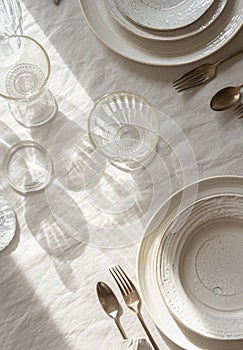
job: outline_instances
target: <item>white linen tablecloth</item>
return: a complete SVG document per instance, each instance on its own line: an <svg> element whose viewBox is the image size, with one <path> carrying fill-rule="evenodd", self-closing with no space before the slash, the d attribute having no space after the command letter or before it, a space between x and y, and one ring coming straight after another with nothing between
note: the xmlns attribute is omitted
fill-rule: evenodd
<svg viewBox="0 0 243 350"><path fill-rule="evenodd" d="M47 50L52 66L50 88L56 97L59 108L57 116L48 124L29 130L20 126L9 113L7 103L1 100L1 137L0 150L2 156L7 146L21 139L34 139L53 153L54 163L61 166L56 171L60 171L65 153L72 154L72 138L76 141L80 134L86 135L88 112L94 101L106 93L124 89L144 95L168 120L161 127L161 133L168 138L161 146L163 166L155 171L157 191L153 210L179 188L201 178L218 175L243 175L242 160L243 138L243 120L236 119L230 111L216 113L209 109L209 101L216 91L228 85L236 85L242 82L243 61L241 55L219 67L217 78L205 86L177 95L171 84L179 75L197 65L199 63L178 67L153 67L133 62L114 53L103 45L94 35L82 16L78 0L62 0L57 8L51 0L40 1L22 0L24 33L37 39ZM125 234L129 233L129 223L134 221L134 217L112 219L107 216L97 216L98 211L91 208L80 194L83 190L78 168L73 168L76 172L71 178L72 200L80 200L80 207L84 213L84 220L73 224L71 230L77 229L80 241L68 233L56 218L67 220L71 210L60 188L51 185L50 192L43 191L24 196L11 189L1 174L1 194L9 200L16 212L18 223L16 236L9 246L0 253L0 350L70 350L119 349L122 341L113 321L105 315L99 304L96 294L96 283L101 280L109 284L116 293L123 306L122 322L130 338L144 337L144 332L134 314L124 305L119 291L108 271L109 266L118 263L136 280L135 267L139 241L121 248L114 243L107 249L104 234L106 228L125 227ZM215 61L235 50L243 43L243 30L235 38L218 52L203 61ZM160 334L143 307L142 312L149 327L161 349L179 349ZM146 212L142 199L150 201L149 188L146 193L146 183L138 177L134 183L142 183L141 212ZM90 146L85 141L80 146L84 162L80 167L81 172ZM129 174L118 180L121 192L126 188L126 181L133 184ZM111 188L113 203L119 195ZM96 201L96 194L91 193L91 197ZM109 189L109 184L104 184L104 189ZM112 182L118 174L113 174Z"/></svg>

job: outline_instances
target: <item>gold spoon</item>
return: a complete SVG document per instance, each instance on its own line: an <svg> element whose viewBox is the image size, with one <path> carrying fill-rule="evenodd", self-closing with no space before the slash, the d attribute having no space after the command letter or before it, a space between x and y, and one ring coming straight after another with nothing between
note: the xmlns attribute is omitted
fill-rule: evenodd
<svg viewBox="0 0 243 350"><path fill-rule="evenodd" d="M241 96L240 91L243 86L243 83L238 86L231 86L224 88L216 93L211 100L210 105L211 108L216 111L221 111L231 107L237 103L240 99Z"/></svg>
<svg viewBox="0 0 243 350"><path fill-rule="evenodd" d="M114 319L114 320L123 338L124 339L128 339L126 334L121 324L119 319L122 313L122 309L120 304L117 299L114 293L108 285L103 282L98 282L97 285L97 294L100 302L104 310L110 318Z"/></svg>

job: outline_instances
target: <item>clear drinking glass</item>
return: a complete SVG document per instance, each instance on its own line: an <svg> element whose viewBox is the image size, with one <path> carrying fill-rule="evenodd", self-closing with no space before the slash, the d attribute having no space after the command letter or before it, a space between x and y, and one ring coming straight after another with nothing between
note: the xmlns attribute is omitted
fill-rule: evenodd
<svg viewBox="0 0 243 350"><path fill-rule="evenodd" d="M54 97L48 88L48 83L50 75L51 67L49 58L45 50L35 39L25 36L14 35L0 39L0 96L4 98L9 104L9 108L12 114L17 121L24 126L29 127L42 125L52 119L56 113L57 109L57 105Z"/></svg>
<svg viewBox="0 0 243 350"><path fill-rule="evenodd" d="M90 113L89 120L89 136L92 143L99 153L106 157L111 162L115 165L126 170L131 170L145 164L144 163L153 152L158 141L159 131L159 120L158 113L145 98L137 94L122 91L112 93L104 96L95 103Z"/></svg>
<svg viewBox="0 0 243 350"><path fill-rule="evenodd" d="M53 163L47 151L37 142L30 140L24 140L12 145L5 154L3 160L3 173L10 186L18 192L25 194L29 192L39 191L44 188L49 184L53 177Z"/></svg>
<svg viewBox="0 0 243 350"><path fill-rule="evenodd" d="M14 35L22 35L23 31L22 24L22 13L20 4L18 0L0 0L0 38L7 36ZM13 238L16 230L16 219L14 211L10 204L4 197L0 196L0 250L4 249L10 242Z"/></svg>
<svg viewBox="0 0 243 350"><path fill-rule="evenodd" d="M0 0L0 37L15 35L22 35L23 33L22 22L22 13L20 4L18 0Z"/></svg>

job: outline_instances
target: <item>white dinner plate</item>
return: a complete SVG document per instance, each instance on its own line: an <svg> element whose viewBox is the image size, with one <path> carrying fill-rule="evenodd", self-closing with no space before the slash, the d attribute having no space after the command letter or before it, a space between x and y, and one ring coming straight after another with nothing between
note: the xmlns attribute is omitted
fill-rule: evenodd
<svg viewBox="0 0 243 350"><path fill-rule="evenodd" d="M103 1L99 1L79 0L83 14L91 28L100 40L111 49L119 54L135 61L148 64L162 66L160 65L169 66L180 65L194 62L208 56L221 48L231 40L241 28L243 21L243 4L242 0L232 0L228 2L227 11L223 11L220 17L211 26L200 33L194 36L173 42L164 42L146 39L137 36L127 31L115 22L107 9Z"/></svg>
<svg viewBox="0 0 243 350"><path fill-rule="evenodd" d="M212 4L214 0L115 0L120 10L125 16L138 25L148 29L159 30L170 30L185 27L199 19Z"/></svg>
<svg viewBox="0 0 243 350"><path fill-rule="evenodd" d="M234 195L219 195L205 198L194 203L178 214L164 232L157 255L157 264L156 268L158 281L162 294L169 309L176 319L192 331L209 338L221 340L232 340L243 339L243 271L241 267L243 263L243 197Z"/></svg>
<svg viewBox="0 0 243 350"><path fill-rule="evenodd" d="M200 19L185 28L181 28L176 30L158 31L148 30L144 28L139 27L134 23L130 21L124 16L120 12L114 0L103 0L109 11L111 15L118 24L126 30L140 37L161 41L167 41L179 40L188 37L192 36L204 30L216 20L222 12L226 5L229 0L215 0L213 3Z"/></svg>
<svg viewBox="0 0 243 350"><path fill-rule="evenodd" d="M243 344L243 340L239 340L235 341L231 340L215 340L203 336L189 330L185 327L173 317L166 304L158 282L158 270L157 261L162 238L168 227L175 218L177 214L197 201L214 196L243 196L243 177L231 176L223 176L204 179L181 190L176 193L166 202L162 205L152 218L145 231L145 237L140 246L137 258L137 272L138 284L142 299L151 317L161 332L179 346L188 350L200 350L208 348L219 349L237 349L242 349Z"/></svg>

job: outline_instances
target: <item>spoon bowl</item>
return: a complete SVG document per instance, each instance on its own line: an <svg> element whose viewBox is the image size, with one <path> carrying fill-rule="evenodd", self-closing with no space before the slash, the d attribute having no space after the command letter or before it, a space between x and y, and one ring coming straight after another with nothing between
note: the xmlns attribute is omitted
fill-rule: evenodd
<svg viewBox="0 0 243 350"><path fill-rule="evenodd" d="M127 339L126 333L120 323L120 317L122 313L122 309L121 306L114 293L108 285L103 282L98 282L97 285L97 294L101 305L108 316L112 318L115 322L123 338L123 339Z"/></svg>
<svg viewBox="0 0 243 350"><path fill-rule="evenodd" d="M211 108L216 111L222 111L229 108L233 106L239 101L241 96L240 91L243 86L243 82L241 85L237 86L231 86L224 88L216 93L211 100L210 105Z"/></svg>

